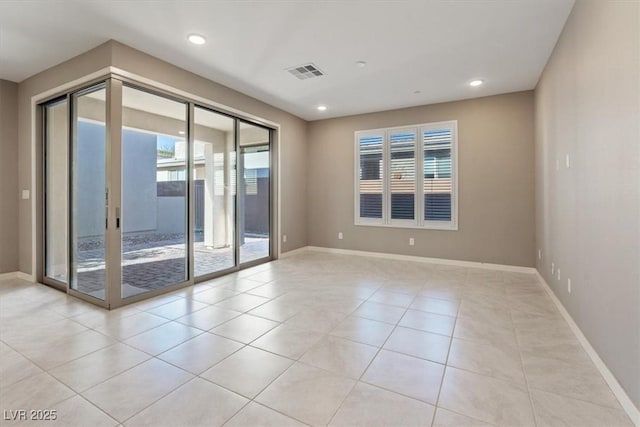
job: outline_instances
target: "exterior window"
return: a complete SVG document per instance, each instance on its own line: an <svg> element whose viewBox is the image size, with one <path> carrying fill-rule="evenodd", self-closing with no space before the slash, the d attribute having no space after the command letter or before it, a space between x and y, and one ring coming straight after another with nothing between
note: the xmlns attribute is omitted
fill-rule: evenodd
<svg viewBox="0 0 640 427"><path fill-rule="evenodd" d="M412 130L397 130L389 132L390 168L391 220L407 220L412 221L415 219L416 195L416 133Z"/></svg>
<svg viewBox="0 0 640 427"><path fill-rule="evenodd" d="M355 221L356 225L368 225L457 230L457 157L457 121L451 121L405 127L355 132L356 152L356 184Z"/></svg>
<svg viewBox="0 0 640 427"><path fill-rule="evenodd" d="M359 185L359 210L361 218L367 221L378 222L382 220L383 216L383 148L384 134L362 134L357 141L359 153L359 173L358 177Z"/></svg>
<svg viewBox="0 0 640 427"><path fill-rule="evenodd" d="M424 161L424 183L423 188L424 192L424 221L451 222L452 216L452 141L453 129L422 129Z"/></svg>

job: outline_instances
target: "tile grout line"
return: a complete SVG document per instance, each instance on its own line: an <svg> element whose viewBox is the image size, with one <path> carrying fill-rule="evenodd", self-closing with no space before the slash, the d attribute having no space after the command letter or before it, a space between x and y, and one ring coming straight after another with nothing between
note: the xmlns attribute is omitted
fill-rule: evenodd
<svg viewBox="0 0 640 427"><path fill-rule="evenodd" d="M624 412L628 416L624 410L621 406L616 407L610 406L600 403L587 400L583 398L572 396L565 395L560 393L529 385L529 390L540 391L546 393L552 394L560 397L577 401L607 409L619 411ZM561 362L567 362L566 360L552 356L546 356L550 359ZM518 342L518 349L521 354L522 348ZM535 314L537 315L537 313L527 312L522 313ZM526 380L526 373L523 368L523 372ZM522 364L524 359L521 356L521 362ZM516 331L516 339L518 339L518 335ZM619 404L617 397L615 401ZM582 347L578 345L578 346L582 351ZM516 311L521 311L519 310L513 310ZM563 322L565 321L561 318ZM599 376L601 374L598 372Z"/></svg>
<svg viewBox="0 0 640 427"><path fill-rule="evenodd" d="M529 384L529 380L526 371L524 367L524 363L522 355L522 350L518 336L513 319L513 311L510 305L509 307L509 311L514 335L518 349L518 352L520 364L525 381L525 385L527 392L527 394L530 405L534 423L537 427L538 423L537 416Z"/></svg>
<svg viewBox="0 0 640 427"><path fill-rule="evenodd" d="M333 326L327 333L323 334L323 337L321 338L297 359L293 366L297 363L302 363L308 366L311 366L317 369L320 369L330 373L333 375L338 375L331 371L301 362L300 359L307 353L316 346L318 342L329 336L331 331L335 329ZM335 410L328 419L327 425L329 425L348 397L357 385L360 379L356 379L351 387ZM336 327L348 317L352 315L359 307L375 294L380 287L378 287L369 297L363 301L355 308L351 312L346 314L336 326ZM360 377L361 378L364 374L379 352L381 347L380 347L363 372ZM351 379L347 376L343 376L346 378ZM281 375L285 374L283 372Z"/></svg>
<svg viewBox="0 0 640 427"><path fill-rule="evenodd" d="M176 387L170 390L153 401L122 421L117 420L123 425L130 420L139 414L159 401L166 397L170 394L181 388L192 381L198 377L194 375L187 371L182 370L187 373L192 377L181 383Z"/></svg>
<svg viewBox="0 0 640 427"><path fill-rule="evenodd" d="M71 399L75 397L78 397L85 401L92 406L102 413L104 414L119 425L121 424L120 421L119 421L105 410L96 405L96 404L88 399L80 393L78 392L73 396L63 401L57 403L57 406L58 405Z"/></svg>
<svg viewBox="0 0 640 427"><path fill-rule="evenodd" d="M51 367L47 369L43 367L36 362L30 357L26 355L19 351L15 348L3 341L7 346L13 350L33 364L44 372L48 373L53 370L60 367L84 357L95 353L115 345L120 342L106 335L94 330L88 327L87 330L62 338L69 338L73 336L76 336L89 331L93 331L110 339L115 342L105 346L91 351L87 353L71 359L67 361ZM59 381L54 375L50 374L54 378Z"/></svg>
<svg viewBox="0 0 640 427"><path fill-rule="evenodd" d="M269 410L273 411L286 417L296 421L306 426L312 426L290 415L284 413L274 408L269 407L262 403L254 400L250 400L243 408L243 409L253 403ZM233 417L231 417L223 423L221 427L228 424L233 418ZM241 411L238 411L238 413L234 414L234 418L239 412Z"/></svg>
<svg viewBox="0 0 640 427"><path fill-rule="evenodd" d="M359 382L363 382L369 384L361 380L381 352L384 346L388 341L395 331L405 314L409 307L417 297L417 293L412 299L410 304L404 310L403 314L398 319L390 333L384 341L378 348L375 354L360 375L356 380L349 391L342 400L338 406L329 419L329 422L326 424L330 424L344 404L344 403L351 393L355 388ZM377 293L380 288L384 288L384 285L381 285L367 300L366 298L365 302L369 302L370 298Z"/></svg>
<svg viewBox="0 0 640 427"><path fill-rule="evenodd" d="M445 378L447 371L449 358L453 341L458 318L460 313L460 309L464 298L464 296L461 296L458 306L455 318L453 327L451 331L451 335L450 339L449 346L445 360L444 366L443 373L438 390L438 394L436 399L435 406L434 414L431 425L435 422L438 406L439 408L439 402L443 387ZM466 283L469 274L465 274L464 282Z"/></svg>

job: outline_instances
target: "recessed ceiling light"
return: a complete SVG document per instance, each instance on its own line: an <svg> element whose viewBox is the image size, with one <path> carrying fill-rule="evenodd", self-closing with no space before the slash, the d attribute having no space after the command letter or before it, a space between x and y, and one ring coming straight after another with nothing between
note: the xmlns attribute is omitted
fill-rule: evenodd
<svg viewBox="0 0 640 427"><path fill-rule="evenodd" d="M180 135L184 135L186 133L184 131L180 131L178 132Z"/></svg>
<svg viewBox="0 0 640 427"><path fill-rule="evenodd" d="M476 87L481 85L485 82L484 81L480 79L476 79L469 82L469 85L473 87Z"/></svg>
<svg viewBox="0 0 640 427"><path fill-rule="evenodd" d="M356 64L359 68L363 68L368 64L366 63L368 62L360 60L362 61L357 61Z"/></svg>
<svg viewBox="0 0 640 427"><path fill-rule="evenodd" d="M320 111L325 111L327 110L327 106L323 105L319 105L318 107L317 105L317 110Z"/></svg>
<svg viewBox="0 0 640 427"><path fill-rule="evenodd" d="M202 45L206 43L206 39L204 36L197 34L191 34L188 36L188 40L192 43L196 45Z"/></svg>

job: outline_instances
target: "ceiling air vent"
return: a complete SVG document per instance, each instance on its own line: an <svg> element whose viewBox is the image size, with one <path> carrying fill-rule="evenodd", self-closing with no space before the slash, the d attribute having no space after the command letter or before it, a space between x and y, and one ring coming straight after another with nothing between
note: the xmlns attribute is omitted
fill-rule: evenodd
<svg viewBox="0 0 640 427"><path fill-rule="evenodd" d="M311 78L320 77L325 75L325 73L312 63L307 64L294 67L288 68L287 71L299 79L303 80Z"/></svg>

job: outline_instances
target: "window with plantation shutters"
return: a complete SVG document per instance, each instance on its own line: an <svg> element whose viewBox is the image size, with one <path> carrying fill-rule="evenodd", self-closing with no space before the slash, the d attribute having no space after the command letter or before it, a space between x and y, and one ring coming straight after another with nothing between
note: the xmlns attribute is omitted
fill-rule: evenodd
<svg viewBox="0 0 640 427"><path fill-rule="evenodd" d="M363 222L378 223L382 223L383 217L383 179L384 175L383 168L383 143L385 138L384 133L369 133L363 132L358 135L356 149L358 153L358 185L357 190L359 197L357 208L358 213Z"/></svg>
<svg viewBox="0 0 640 427"><path fill-rule="evenodd" d="M416 134L414 130L404 130L389 131L390 171L389 170L390 184L390 216L391 220L406 220L415 221L416 177Z"/></svg>
<svg viewBox="0 0 640 427"><path fill-rule="evenodd" d="M355 221L357 225L369 225L393 227L431 228L440 229L457 230L457 121L449 121L394 128L356 132L356 184Z"/></svg>
<svg viewBox="0 0 640 427"><path fill-rule="evenodd" d="M422 128L421 133L423 144L423 163L424 181L423 185L424 211L423 220L428 221L439 221L446 222L451 221L452 206L451 202L452 190L452 161L451 157L452 129L437 129L433 130Z"/></svg>

